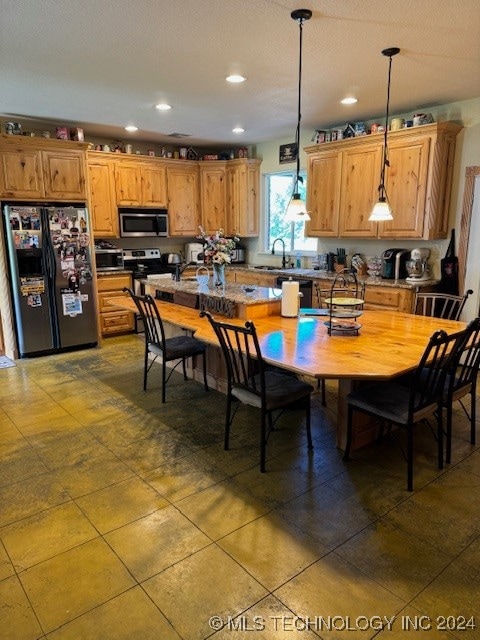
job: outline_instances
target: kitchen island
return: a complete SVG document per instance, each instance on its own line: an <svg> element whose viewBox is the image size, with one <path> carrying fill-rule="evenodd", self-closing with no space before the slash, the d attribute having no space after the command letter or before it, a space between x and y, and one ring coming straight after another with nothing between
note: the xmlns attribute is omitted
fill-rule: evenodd
<svg viewBox="0 0 480 640"><path fill-rule="evenodd" d="M153 276L141 281L147 293L157 299L196 309L205 309L229 318L236 317L246 319L251 319L273 315L279 315L280 312L282 289L244 284L227 284L223 287L210 286L206 283L200 284L196 278L183 278L177 281L169 277Z"/></svg>

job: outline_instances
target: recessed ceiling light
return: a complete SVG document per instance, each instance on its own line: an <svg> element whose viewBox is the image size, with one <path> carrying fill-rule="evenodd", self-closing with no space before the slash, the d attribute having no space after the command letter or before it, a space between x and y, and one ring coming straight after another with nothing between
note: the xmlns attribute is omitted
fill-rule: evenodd
<svg viewBox="0 0 480 640"><path fill-rule="evenodd" d="M236 128L232 129L232 132L236 134L240 134L245 132L244 128L240 127L234 127Z"/></svg>
<svg viewBox="0 0 480 640"><path fill-rule="evenodd" d="M226 77L226 81L232 83L241 83L245 81L247 79L243 76L238 74L233 74Z"/></svg>
<svg viewBox="0 0 480 640"><path fill-rule="evenodd" d="M156 105L156 109L157 109L161 111L167 111L171 109L172 108L171 105L164 103L160 103Z"/></svg>
<svg viewBox="0 0 480 640"><path fill-rule="evenodd" d="M137 127L134 125L127 125L125 128L126 131L130 132L134 132L138 131L138 127Z"/></svg>
<svg viewBox="0 0 480 640"><path fill-rule="evenodd" d="M343 99L342 98L341 103L345 105L349 105L354 104L358 102L358 99L354 97L347 97Z"/></svg>

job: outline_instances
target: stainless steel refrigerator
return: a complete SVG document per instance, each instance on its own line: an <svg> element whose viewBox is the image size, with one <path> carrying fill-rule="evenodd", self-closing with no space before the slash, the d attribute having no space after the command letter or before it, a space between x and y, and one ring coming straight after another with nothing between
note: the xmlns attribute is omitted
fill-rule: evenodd
<svg viewBox="0 0 480 640"><path fill-rule="evenodd" d="M75 348L95 346L97 342L96 309L92 278L92 259L94 255L88 225L88 215L85 207L69 205L39 205L4 203L2 207L4 231L8 253L9 275L19 357L37 356Z"/></svg>

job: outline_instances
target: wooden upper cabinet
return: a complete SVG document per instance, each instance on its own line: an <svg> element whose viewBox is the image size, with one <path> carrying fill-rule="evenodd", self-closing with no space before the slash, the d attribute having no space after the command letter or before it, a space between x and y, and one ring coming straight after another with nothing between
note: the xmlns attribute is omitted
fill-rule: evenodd
<svg viewBox="0 0 480 640"><path fill-rule="evenodd" d="M136 206L167 207L167 194L166 165L156 160L149 161L125 160L115 160L115 181L117 205L122 206Z"/></svg>
<svg viewBox="0 0 480 640"><path fill-rule="evenodd" d="M310 236L337 237L339 232L340 181L341 177L341 154L338 150L318 155L313 154L308 157L308 178L307 185L313 185L307 191L307 209L311 219L306 226L306 234Z"/></svg>
<svg viewBox="0 0 480 640"><path fill-rule="evenodd" d="M443 122L390 132L388 136L388 153L390 166L386 170L386 187L387 197L392 207L394 221L381 223L369 223L368 219L373 205L377 201L384 141L383 133L307 147L305 151L308 155L307 196L312 219L308 228L309 236L336 236L332 213L338 205L339 214L338 237L348 237L414 239L442 239L447 238L451 188L456 137L462 127L451 122ZM341 178L339 183L332 178L336 168L334 162L335 153L341 156ZM334 187L332 196L332 181L340 187Z"/></svg>
<svg viewBox="0 0 480 640"><path fill-rule="evenodd" d="M200 222L199 207L199 186L198 167L197 163L191 162L182 162L167 164L168 215L169 221L169 236L187 236L192 237L198 235Z"/></svg>
<svg viewBox="0 0 480 640"><path fill-rule="evenodd" d="M0 135L0 196L15 199L36 199L85 201L87 196L86 179L86 143L81 143L35 138L20 138L16 136Z"/></svg>
<svg viewBox="0 0 480 640"><path fill-rule="evenodd" d="M48 151L42 151L43 166L45 185L45 196L56 200L61 199L68 199L77 200L86 198L86 166L85 153L82 151L70 151L66 153L60 150L56 151Z"/></svg>
<svg viewBox="0 0 480 640"><path fill-rule="evenodd" d="M144 206L149 206L166 207L168 203L167 190L167 173L165 164L161 164L153 161L141 165L142 189L142 199Z"/></svg>
<svg viewBox="0 0 480 640"><path fill-rule="evenodd" d="M25 149L20 146L17 148L6 149L0 153L1 168L0 175L0 189L2 197L13 198L44 198L44 185L43 180L41 155L40 151L32 149Z"/></svg>
<svg viewBox="0 0 480 640"><path fill-rule="evenodd" d="M116 200L114 167L112 162L107 159L99 159L89 162L88 168L89 172L90 200L90 214L94 235L98 237L118 237L119 233L119 224Z"/></svg>
<svg viewBox="0 0 480 640"><path fill-rule="evenodd" d="M226 232L227 220L227 206L226 202L227 198L226 189L227 185L226 174L226 162L218 161L201 163L199 168L200 176L200 187L201 221L202 226L209 235L219 229L224 229Z"/></svg>
<svg viewBox="0 0 480 640"><path fill-rule="evenodd" d="M388 152L390 166L386 168L386 192L392 210L393 220L380 225L379 233L380 237L405 238L418 238L422 237L424 225L429 153L431 140L429 136L420 136L417 140L407 139L393 140L388 147Z"/></svg>
<svg viewBox="0 0 480 640"><path fill-rule="evenodd" d="M343 237L377 237L377 224L368 220L374 205L378 197L378 185L380 173L382 156L382 148L378 145L369 145L364 147L345 150L342 155L342 166L340 212L339 235Z"/></svg>
<svg viewBox="0 0 480 640"><path fill-rule="evenodd" d="M227 235L236 235L242 237L251 237L258 236L259 222L259 185L260 177L259 170L260 160L239 160L228 161L226 170L227 188L227 222L225 231Z"/></svg>
<svg viewBox="0 0 480 640"><path fill-rule="evenodd" d="M140 206L142 203L140 164L134 161L124 161L122 160L114 163L116 198L117 204L123 206Z"/></svg>

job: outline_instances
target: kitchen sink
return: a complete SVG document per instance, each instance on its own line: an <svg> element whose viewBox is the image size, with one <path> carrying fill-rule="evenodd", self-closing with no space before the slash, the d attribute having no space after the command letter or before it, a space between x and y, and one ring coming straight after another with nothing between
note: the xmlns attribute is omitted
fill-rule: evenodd
<svg viewBox="0 0 480 640"><path fill-rule="evenodd" d="M254 269L265 270L278 270L279 268L280 267L259 265L260 266L254 266Z"/></svg>

